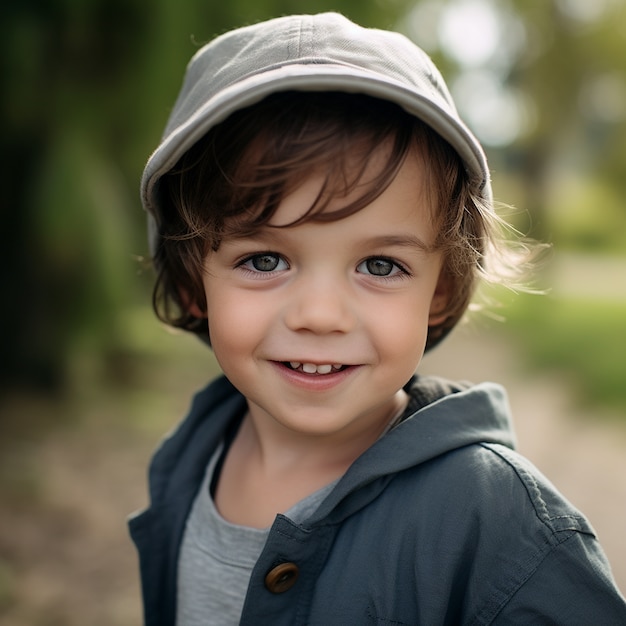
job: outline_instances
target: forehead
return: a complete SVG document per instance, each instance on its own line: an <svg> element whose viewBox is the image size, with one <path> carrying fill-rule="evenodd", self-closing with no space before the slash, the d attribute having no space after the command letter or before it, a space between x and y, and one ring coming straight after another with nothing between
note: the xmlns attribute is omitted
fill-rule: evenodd
<svg viewBox="0 0 626 626"><path fill-rule="evenodd" d="M341 167L337 164L330 164L331 171L318 170L309 173L294 184L270 219L267 225L283 227L307 221L331 222L335 219L341 219L369 207L377 208L389 220L398 212L423 213L430 218L434 216L436 209L435 195L433 191L431 169L421 149L413 147L407 151L397 165L390 172L390 146L381 146L372 153L367 160L360 163L357 157L353 160L349 156ZM382 197L382 202L376 203L377 197ZM338 168L344 170L336 176ZM395 206L399 211L392 211Z"/></svg>
<svg viewBox="0 0 626 626"><path fill-rule="evenodd" d="M384 189L376 189L372 197L364 201L359 209L343 216L342 211L345 207L358 203L381 165L375 162L385 156L381 155L371 160L371 172L366 172L361 182L347 191L342 188L325 187L326 179L322 173L313 173L283 199L267 224L271 230L283 231L310 223L328 225L338 222L345 222L348 230L362 231L368 235L381 234L381 242L385 233L393 233L397 237L413 238L425 242L424 247L429 248L435 238L433 195L429 189L429 175L423 161L415 151L409 151L395 175ZM318 212L311 214L311 207L321 200L321 208ZM310 230L323 238L325 228Z"/></svg>

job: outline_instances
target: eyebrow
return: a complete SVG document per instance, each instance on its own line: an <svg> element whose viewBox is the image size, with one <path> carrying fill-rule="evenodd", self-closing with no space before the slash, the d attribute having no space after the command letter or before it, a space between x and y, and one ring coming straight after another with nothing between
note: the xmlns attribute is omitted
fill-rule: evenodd
<svg viewBox="0 0 626 626"><path fill-rule="evenodd" d="M426 244L423 240L414 235L396 234L388 234L371 237L363 242L366 246L374 248L397 247L411 248L424 253L432 252L435 248L431 245ZM232 240L247 239L256 240L259 242L266 242L271 245L275 242L277 233L280 233L283 229L278 228L276 229L262 228L250 235L233 236Z"/></svg>
<svg viewBox="0 0 626 626"><path fill-rule="evenodd" d="M380 235L367 240L367 243L373 247L399 247L414 248L424 252L429 252L433 250L433 247L426 244L423 240L416 236L412 235Z"/></svg>

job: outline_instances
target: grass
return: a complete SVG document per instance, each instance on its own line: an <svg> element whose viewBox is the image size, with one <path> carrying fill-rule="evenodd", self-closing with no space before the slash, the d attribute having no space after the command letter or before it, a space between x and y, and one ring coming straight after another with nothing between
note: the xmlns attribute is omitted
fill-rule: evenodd
<svg viewBox="0 0 626 626"><path fill-rule="evenodd" d="M505 327L524 340L520 342L522 351L532 368L562 372L572 381L577 400L585 404L602 407L622 414L626 421L626 301L600 301L581 298L520 296L514 306L507 309Z"/></svg>

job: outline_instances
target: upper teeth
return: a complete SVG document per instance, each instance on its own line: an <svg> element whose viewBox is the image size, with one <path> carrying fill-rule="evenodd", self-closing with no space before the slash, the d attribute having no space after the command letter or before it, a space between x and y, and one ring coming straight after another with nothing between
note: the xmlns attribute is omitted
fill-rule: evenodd
<svg viewBox="0 0 626 626"><path fill-rule="evenodd" d="M310 374L329 374L333 369L337 370L341 369L342 365L340 364L324 364L318 365L311 363L290 362L290 366L294 369L297 369L301 368L303 372Z"/></svg>

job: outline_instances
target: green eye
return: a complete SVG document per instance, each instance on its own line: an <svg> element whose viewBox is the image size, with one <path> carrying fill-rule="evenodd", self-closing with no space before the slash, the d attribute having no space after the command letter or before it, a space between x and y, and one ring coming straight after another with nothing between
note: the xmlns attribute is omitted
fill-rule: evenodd
<svg viewBox="0 0 626 626"><path fill-rule="evenodd" d="M357 271L362 274L380 277L387 277L392 276L403 271L398 264L391 260L383 257L371 257L361 262L357 267Z"/></svg>
<svg viewBox="0 0 626 626"><path fill-rule="evenodd" d="M283 270L289 268L286 262L280 255L271 253L259 253L251 256L240 265L252 271L263 273L267 273L279 270Z"/></svg>
<svg viewBox="0 0 626 626"><path fill-rule="evenodd" d="M266 272L275 270L279 263L279 258L274 255L265 254L254 257L251 261L254 268L258 271Z"/></svg>
<svg viewBox="0 0 626 626"><path fill-rule="evenodd" d="M393 272L394 266L392 262L385 259L376 258L372 259L368 259L365 263L368 273L377 276L388 276Z"/></svg>

